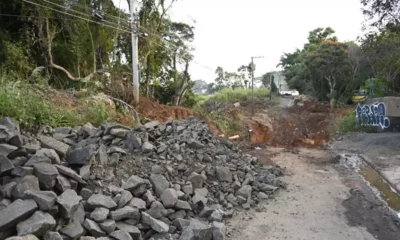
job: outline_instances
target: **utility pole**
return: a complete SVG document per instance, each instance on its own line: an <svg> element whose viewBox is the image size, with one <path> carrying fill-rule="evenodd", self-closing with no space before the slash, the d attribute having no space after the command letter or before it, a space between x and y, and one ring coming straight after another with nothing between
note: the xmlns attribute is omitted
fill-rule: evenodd
<svg viewBox="0 0 400 240"><path fill-rule="evenodd" d="M138 39L136 33L137 33L136 22L136 17L134 11L134 0L130 0L130 5L131 25L131 31L132 31L131 35L132 41L131 39L132 47L132 78L134 102L134 104L136 107L139 103L139 77L138 56Z"/></svg>
<svg viewBox="0 0 400 240"><path fill-rule="evenodd" d="M254 110L255 112L254 107L254 72L255 70L254 59L263 58L265 57L261 56L258 56L256 57L251 57L251 72L252 88L252 116L254 116Z"/></svg>

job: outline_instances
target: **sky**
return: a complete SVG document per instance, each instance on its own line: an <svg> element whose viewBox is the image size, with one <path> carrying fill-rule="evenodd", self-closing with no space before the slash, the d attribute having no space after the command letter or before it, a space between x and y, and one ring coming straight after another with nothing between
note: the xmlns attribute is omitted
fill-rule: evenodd
<svg viewBox="0 0 400 240"><path fill-rule="evenodd" d="M277 66L283 53L293 51L297 48L301 48L307 41L308 33L312 30L319 27L332 27L340 41L346 41L355 40L362 32L361 28L363 19L360 0L245 0L179 0L174 3L170 13L172 20L188 23L195 21L194 60L189 70L192 80L204 80L211 83L216 77L215 70L219 65L226 71L235 71L242 65L250 63L252 56L264 56L264 59L255 59L256 68L255 77L260 76L267 72L277 70ZM113 0L117 7L121 1L121 9L128 9L126 0Z"/></svg>

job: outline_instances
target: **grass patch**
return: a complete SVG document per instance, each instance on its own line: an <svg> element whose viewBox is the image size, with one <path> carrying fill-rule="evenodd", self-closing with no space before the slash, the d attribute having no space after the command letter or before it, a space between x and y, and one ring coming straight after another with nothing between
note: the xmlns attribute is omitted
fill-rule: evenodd
<svg viewBox="0 0 400 240"><path fill-rule="evenodd" d="M352 111L347 112L344 117L339 120L338 124L339 130L341 133L358 132L363 132L374 133L378 132L376 127L368 126L360 126L356 118L356 114L354 110L350 110Z"/></svg>
<svg viewBox="0 0 400 240"><path fill-rule="evenodd" d="M104 103L89 98L78 101L72 106L61 105L55 100L53 95L48 93L44 88L35 85L18 82L12 82L0 77L0 117L10 117L17 120L23 128L28 128L45 125L53 127L65 127L81 126L89 122L98 127L101 123L106 122L116 121L120 114L113 109L109 109Z"/></svg>
<svg viewBox="0 0 400 240"><path fill-rule="evenodd" d="M226 88L216 93L211 97L210 96L210 100L215 100L220 102L229 103L242 102L240 103L250 102L252 99L252 90L250 89L236 88L237 89ZM255 100L257 100L265 98L269 96L269 90L266 88L257 88L255 89L254 90L254 96Z"/></svg>

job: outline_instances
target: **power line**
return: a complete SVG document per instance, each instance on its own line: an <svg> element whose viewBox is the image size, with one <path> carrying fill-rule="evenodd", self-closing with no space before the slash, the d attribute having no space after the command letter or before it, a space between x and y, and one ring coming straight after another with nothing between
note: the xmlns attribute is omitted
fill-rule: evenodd
<svg viewBox="0 0 400 240"><path fill-rule="evenodd" d="M65 6L52 2L45 0L40 0L43 1L47 3L51 4L64 9L67 11L71 11L81 15L85 17L89 17L89 18L93 16L86 13L72 9L73 8L69 8ZM102 19L102 21L109 23L117 27L119 27L117 23L109 21ZM95 10L93 9L92 9L90 10Z"/></svg>
<svg viewBox="0 0 400 240"><path fill-rule="evenodd" d="M82 19L83 20L94 23L117 30L119 30L127 33L131 33L132 32L125 29L117 28L113 26L108 25L103 23L100 23L96 21L75 15L59 10L46 6L42 5L38 3L33 2L26 0L21 0L27 3L41 7L46 8L50 10L64 14L70 16Z"/></svg>
<svg viewBox="0 0 400 240"><path fill-rule="evenodd" d="M22 1L41 7L46 8L50 10L64 14L69 16L78 18L86 21L105 26L110 28L128 33L132 33L131 31L102 23L83 17L72 14L56 9L34 2L32 2L28 0L22 0ZM173 50L169 48L151 40L147 39L148 38L141 35L137 36L140 37L154 43L160 47L162 47L172 52ZM195 61L192 61L192 62L209 70L214 71L213 69ZM139 26L139 28L149 31L149 30L143 27ZM69 9L64 7L66 6L61 6L65 9ZM47 0L43 0L43 1L48 2ZM149 33L153 35L155 34L153 33Z"/></svg>

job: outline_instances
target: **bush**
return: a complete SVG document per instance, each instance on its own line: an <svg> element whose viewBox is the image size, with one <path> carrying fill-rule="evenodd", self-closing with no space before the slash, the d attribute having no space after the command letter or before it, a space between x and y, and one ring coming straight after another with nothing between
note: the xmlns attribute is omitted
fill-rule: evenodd
<svg viewBox="0 0 400 240"><path fill-rule="evenodd" d="M352 111L347 112L345 116L341 119L339 121L339 128L340 132L345 133L350 132L354 132L359 130L357 123L357 121L355 111L352 110Z"/></svg>
<svg viewBox="0 0 400 240"><path fill-rule="evenodd" d="M81 126L88 122L92 123L94 126L98 126L102 123L108 121L113 121L117 119L118 114L115 109L109 109L103 102L90 99L80 100L75 107L71 106L67 106L61 107L56 105L55 101L50 95L43 92L40 87L36 88L36 85L26 84L8 81L4 77L0 76L0 117L10 117L15 119L20 122L22 128L27 128L46 125L53 127L74 126Z"/></svg>
<svg viewBox="0 0 400 240"><path fill-rule="evenodd" d="M36 125L63 126L72 126L80 122L78 116L71 111L70 110L62 109L52 105L50 101L46 100L42 96L31 89L32 87L18 82L12 83L2 83L0 87L0 117L10 117L18 120L23 127L30 127Z"/></svg>
<svg viewBox="0 0 400 240"><path fill-rule="evenodd" d="M247 89L239 88L234 89L228 88L226 88L213 95L210 99L222 102L229 103L242 102L242 103L246 102L250 102L252 99L252 91L251 89ZM266 88L257 88L255 89L254 90L254 96L255 100L259 100L263 98L268 97L270 91Z"/></svg>

